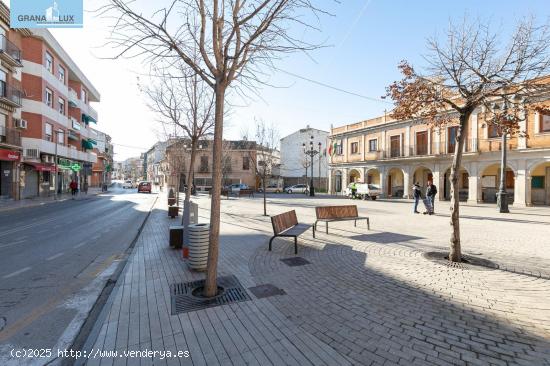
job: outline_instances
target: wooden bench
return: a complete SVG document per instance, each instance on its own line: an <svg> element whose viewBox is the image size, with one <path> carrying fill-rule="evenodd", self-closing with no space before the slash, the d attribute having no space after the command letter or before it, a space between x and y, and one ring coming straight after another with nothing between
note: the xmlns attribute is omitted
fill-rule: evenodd
<svg viewBox="0 0 550 366"><path fill-rule="evenodd" d="M252 189L240 189L238 192L239 197L241 196L245 196L254 197L254 190Z"/></svg>
<svg viewBox="0 0 550 366"><path fill-rule="evenodd" d="M313 237L315 238L315 225L302 224L298 223L296 213L294 210L277 215L273 216L272 215L271 219L274 235L269 242L269 251L273 250L272 249L272 241L277 237L294 237L295 253L296 255L298 252L297 241L297 237L312 227L313 231Z"/></svg>
<svg viewBox="0 0 550 366"><path fill-rule="evenodd" d="M328 222L347 221L354 221L354 226L356 226L358 220L367 220L367 226L370 231L370 223L368 217L362 217L358 215L357 205L346 205L342 206L332 206L316 207L316 220L314 224L315 230L318 222L325 222L326 226L326 233L328 234Z"/></svg>

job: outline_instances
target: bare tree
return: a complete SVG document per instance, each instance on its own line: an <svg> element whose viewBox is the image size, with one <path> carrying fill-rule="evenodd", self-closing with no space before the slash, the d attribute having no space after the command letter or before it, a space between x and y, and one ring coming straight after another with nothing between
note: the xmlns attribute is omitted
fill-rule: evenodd
<svg viewBox="0 0 550 366"><path fill-rule="evenodd" d="M255 149L248 152L248 156L253 165L255 174L261 183L263 196L263 215L267 217L267 210L266 189L273 172L275 165L279 163L280 159L277 150L279 138L279 133L273 124L267 124L261 120L257 120L255 123L255 130L254 134L255 142ZM248 136L244 134L243 140L248 140Z"/></svg>
<svg viewBox="0 0 550 366"><path fill-rule="evenodd" d="M396 106L391 116L397 119L419 119L436 126L443 126L451 124L458 126L455 149L451 167L451 224L452 228L449 259L454 262L461 262L461 250L459 220L458 178L465 141L466 127L473 112L481 108L492 110L495 102L504 105L505 119L503 113L492 119L491 123L500 127L504 133L526 133L519 128L518 110L526 110L546 86L538 79L550 71L550 60L548 53L550 45L549 25L536 26L532 18L518 23L507 45L502 47L497 33L492 33L488 26L479 22L469 23L465 21L458 26L451 24L444 45L434 37L428 41L429 54L425 57L427 61L426 76L416 72L405 60L399 66L404 78L395 82L387 88L387 95L394 100Z"/></svg>
<svg viewBox="0 0 550 366"><path fill-rule="evenodd" d="M312 4L312 0L170 0L168 6L160 9L150 16L145 15L130 2L123 0L108 0L108 4L101 8L99 13L105 16L112 16L113 22L110 44L118 50L114 57L144 57L148 62L180 60L184 62L212 88L215 96L215 115L211 212L208 265L204 296L211 297L218 293L216 282L219 242L222 146L225 98L228 88L238 80L238 86L251 86L260 79L262 66L271 66L271 61L283 54L298 51L308 51L318 47L302 40L303 28L312 28L303 17L304 12L312 12L314 18L322 12ZM197 48L201 57L197 60L191 56Z"/></svg>
<svg viewBox="0 0 550 366"><path fill-rule="evenodd" d="M175 78L163 72L157 70L149 86L141 88L150 100L149 107L161 117L159 121L169 130L174 129L174 136L183 136L183 143L176 143L176 147L181 150L173 154L172 168L177 170L178 179L186 165L185 158L189 151L189 163L187 167L185 196L182 223L184 227L184 242L188 244L189 234L188 226L190 222L190 199L192 187L192 180L199 141L212 133L214 122L214 97L211 90L197 74L184 64L180 64L175 69L181 77ZM177 190L179 193L179 178Z"/></svg>

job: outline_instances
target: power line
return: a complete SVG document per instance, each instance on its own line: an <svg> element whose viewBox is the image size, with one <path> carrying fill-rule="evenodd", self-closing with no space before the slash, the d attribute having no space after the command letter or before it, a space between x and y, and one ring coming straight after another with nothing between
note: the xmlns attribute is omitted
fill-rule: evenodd
<svg viewBox="0 0 550 366"><path fill-rule="evenodd" d="M346 90L327 84L306 77L275 67L273 67L277 70L292 76L309 82L315 84L331 89L337 91L347 94L355 96L368 100L381 103L389 104L393 104L393 103L382 100L378 98L370 97Z"/></svg>

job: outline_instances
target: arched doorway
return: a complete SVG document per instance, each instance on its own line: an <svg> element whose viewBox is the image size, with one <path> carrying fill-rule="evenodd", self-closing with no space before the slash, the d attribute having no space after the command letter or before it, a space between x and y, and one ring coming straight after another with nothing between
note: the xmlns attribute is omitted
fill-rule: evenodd
<svg viewBox="0 0 550 366"><path fill-rule="evenodd" d="M537 205L550 205L550 161L546 161L534 166L530 171L531 181L531 203Z"/></svg>
<svg viewBox="0 0 550 366"><path fill-rule="evenodd" d="M402 198L404 193L404 174L402 170L398 168L391 168L388 172L387 176L387 180L386 189L387 197L396 198Z"/></svg>
<svg viewBox="0 0 550 366"><path fill-rule="evenodd" d="M355 169L352 169L349 174L349 183L353 183L354 182L358 183L361 182L361 175L359 171Z"/></svg>
<svg viewBox="0 0 550 366"><path fill-rule="evenodd" d="M342 172L340 171L336 171L334 174L334 189L335 193L339 193L342 192Z"/></svg>
<svg viewBox="0 0 550 366"><path fill-rule="evenodd" d="M500 185L500 164L496 163L486 167L481 174L482 202L489 203L496 203L496 193L498 192ZM513 204L514 196L515 176L514 172L508 165L505 172L505 183L506 191L508 194L508 202Z"/></svg>
<svg viewBox="0 0 550 366"><path fill-rule="evenodd" d="M369 169L366 174L366 183L375 185L379 187L380 187L380 180L381 176L379 170L374 168L370 169Z"/></svg>
<svg viewBox="0 0 550 366"><path fill-rule="evenodd" d="M458 174L458 178L459 198L460 201L467 201L469 192L469 174L467 170L461 167ZM445 171L444 178L444 186L442 187L443 191L443 197L446 201L451 199L450 189L451 191L451 169L450 167ZM498 190L498 183L497 188Z"/></svg>
<svg viewBox="0 0 550 366"><path fill-rule="evenodd" d="M419 184L422 190L424 193L427 186L429 181L433 181L433 172L429 169L422 166L416 168L413 174L413 177L412 184L416 183L420 183Z"/></svg>

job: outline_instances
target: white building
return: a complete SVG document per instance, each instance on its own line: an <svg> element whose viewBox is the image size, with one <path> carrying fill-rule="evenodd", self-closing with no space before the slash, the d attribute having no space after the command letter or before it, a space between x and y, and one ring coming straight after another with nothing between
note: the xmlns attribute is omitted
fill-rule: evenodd
<svg viewBox="0 0 550 366"><path fill-rule="evenodd" d="M308 126L280 139L280 148L281 162L280 173L285 185L291 185L301 183L308 183L311 176L311 158L304 153L303 148L303 143L309 150L311 138L313 136L313 146L315 150L319 149L318 143L321 142L321 152L313 158L313 168L314 186L326 189L327 171L327 144L329 132L313 128L308 125Z"/></svg>

